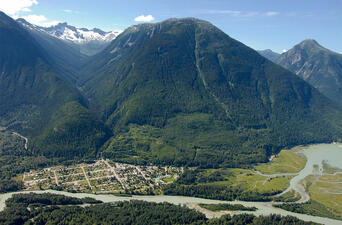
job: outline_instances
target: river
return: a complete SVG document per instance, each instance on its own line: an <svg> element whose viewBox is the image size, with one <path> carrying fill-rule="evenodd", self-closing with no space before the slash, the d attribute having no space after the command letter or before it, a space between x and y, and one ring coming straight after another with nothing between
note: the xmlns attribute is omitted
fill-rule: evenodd
<svg viewBox="0 0 342 225"><path fill-rule="evenodd" d="M87 197L91 197L95 199L100 200L106 203L121 201L140 200L159 203L160 202L166 202L179 205L179 204L188 206L190 208L196 208L197 205L201 203L208 204L229 203L230 204L241 204L248 207L255 207L259 210L252 212L238 212L234 214L245 213L249 213L253 214L257 216L262 215L278 214L284 216L290 215L298 218L305 221L311 221L322 224L341 225L342 221L335 220L327 218L313 216L302 214L295 213L286 211L272 206L272 203L256 202L232 201L226 201L214 200L199 198L183 196L166 196L162 195L152 196L143 196L121 197L116 196L112 195L101 195L81 193L73 193L51 190L47 190L43 191L29 191L36 193L48 193L61 194L72 197L82 198ZM13 194L20 193L30 193L24 191L22 192L8 193L0 195L0 211L4 209L6 199L10 198ZM209 218L218 217L225 213L216 212L212 212L205 210L201 211Z"/></svg>
<svg viewBox="0 0 342 225"><path fill-rule="evenodd" d="M303 170L300 171L297 176L291 179L289 187L282 193L280 195L285 193L291 190L294 190L301 194L302 198L299 203L307 202L306 201L310 200L310 196L306 193L300 182L308 176L315 174L322 175L323 171L323 162L326 162L329 166L337 168L342 169L342 144L338 143L336 144L325 144L311 145L303 148L298 152L305 155L307 159L307 162ZM314 169L314 165L318 166L318 171Z"/></svg>
<svg viewBox="0 0 342 225"><path fill-rule="evenodd" d="M112 202L134 200L140 200L152 202L167 202L179 205L179 204L188 206L189 208L193 208L204 213L209 218L218 217L224 214L231 213L229 214L249 213L257 216L262 215L278 214L284 216L293 216L305 221L310 221L323 224L332 225L342 225L342 221L326 218L302 214L290 212L279 208L275 208L272 202L255 202L233 201L224 201L182 196L166 196L162 195L154 196L143 196L121 197L110 195L97 194L73 193L50 190L46 190L44 191L31 191L29 192L42 193L46 193L46 192L81 198L86 197L90 197L107 203ZM313 145L306 147L304 147L299 151L307 157L307 162L305 168L301 171L293 178L292 178L290 186L287 191L293 189L300 192L304 190L298 189L299 182L307 176L314 173L313 168L314 164L319 166L319 171L322 172L322 162L325 161L331 166L335 167L342 168L342 144L321 144L319 145ZM198 207L199 203L210 204L226 203L233 204L241 204L247 207L255 207L259 210L252 212L237 212L233 213L229 212L212 212ZM22 192L8 193L0 195L0 211L4 209L6 200L16 193L29 193L22 190ZM308 196L305 191L300 194L304 194Z"/></svg>

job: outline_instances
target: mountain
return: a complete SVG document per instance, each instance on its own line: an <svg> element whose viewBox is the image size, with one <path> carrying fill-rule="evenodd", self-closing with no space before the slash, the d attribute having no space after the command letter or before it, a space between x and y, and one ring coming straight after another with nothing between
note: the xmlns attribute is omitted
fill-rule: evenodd
<svg viewBox="0 0 342 225"><path fill-rule="evenodd" d="M268 59L272 61L273 62L275 62L278 58L280 55L281 54L271 51L273 50L267 49L265 50L258 50L258 53Z"/></svg>
<svg viewBox="0 0 342 225"><path fill-rule="evenodd" d="M121 33L121 31L115 31L105 32L97 28L90 30L83 28L77 28L66 23L60 23L54 26L48 27L42 27L33 25L22 19L16 20L23 25L30 28L34 30L43 31L52 36L56 37L69 43L74 44L80 48L80 53L88 55L93 55L99 52L104 49L107 45Z"/></svg>
<svg viewBox="0 0 342 225"><path fill-rule="evenodd" d="M23 28L27 30L30 34L36 41L48 54L50 58L50 64L57 70L75 84L77 80L82 63L88 56L85 55L80 52L80 47L76 44L64 41L47 33L36 26L29 23L25 20L21 18L16 20Z"/></svg>
<svg viewBox="0 0 342 225"><path fill-rule="evenodd" d="M190 18L185 19L171 19L155 24L143 24L130 27L117 37L104 51L90 58L83 68L80 83L90 103L91 107L112 130L115 135L101 148L102 156L121 161L127 161L135 163L162 163L210 167L225 166L231 167L258 162L267 161L267 156L276 152L285 147L316 142L326 142L336 139L341 133L342 111L314 88L294 74L259 55L256 51L233 39L208 22Z"/></svg>
<svg viewBox="0 0 342 225"><path fill-rule="evenodd" d="M322 93L331 99L339 103L342 103L342 55L329 50L323 47L314 40L313 39L309 39L303 41L288 51L282 54L275 62L293 72L316 88Z"/></svg>
<svg viewBox="0 0 342 225"><path fill-rule="evenodd" d="M29 138L29 148L33 154L44 155L52 157L65 157L69 159L76 157L90 156L96 154L98 147L102 145L110 133L97 117L90 111L87 108L86 100L74 86L69 77L59 72L64 69L58 69L56 65L52 65L54 58L37 41L30 33L15 21L0 11L0 125L16 131Z"/></svg>

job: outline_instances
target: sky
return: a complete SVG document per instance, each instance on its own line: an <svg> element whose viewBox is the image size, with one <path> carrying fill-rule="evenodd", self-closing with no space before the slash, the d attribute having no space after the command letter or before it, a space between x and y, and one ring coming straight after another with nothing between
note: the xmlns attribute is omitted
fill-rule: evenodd
<svg viewBox="0 0 342 225"><path fill-rule="evenodd" d="M280 53L289 49L303 40L309 38L316 39L322 46L342 54L342 0L219 0L98 0L0 0L0 10L14 18L22 17L34 24L45 26L55 25L59 22L66 22L77 27L92 28L96 27L106 31L115 30L123 30L132 25L147 22L159 22L169 18L195 17L201 19L207 20L222 30L230 36L257 50L270 49Z"/></svg>

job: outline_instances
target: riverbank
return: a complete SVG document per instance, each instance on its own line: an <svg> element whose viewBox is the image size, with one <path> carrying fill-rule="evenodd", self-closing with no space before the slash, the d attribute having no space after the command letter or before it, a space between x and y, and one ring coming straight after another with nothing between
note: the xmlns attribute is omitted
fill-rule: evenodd
<svg viewBox="0 0 342 225"><path fill-rule="evenodd" d="M254 207L258 209L252 212L248 212L244 211L240 212L209 212L205 210L200 211L205 214L209 218L219 217L225 214L241 214L246 213L256 215L256 216L265 215L277 214L283 216L293 216L305 221L310 221L323 224L340 225L342 224L342 221L335 220L326 218L313 216L302 214L290 212L277 208L273 207L272 203L255 202L233 201L226 201L206 199L190 197L182 196L166 196L162 195L154 196L140 196L124 197L120 197L112 195L101 195L81 193L74 193L64 192L52 190L47 190L43 191L29 191L35 193L47 193L62 194L66 196L75 197L79 198L90 197L102 201L106 203L122 201L139 200L150 202L154 202L158 203L165 202L178 205L184 205L190 208L197 209L198 211L198 204L240 204L246 207ZM27 190L22 192L18 192L2 194L0 196L0 212L4 209L6 200L16 193L29 193Z"/></svg>

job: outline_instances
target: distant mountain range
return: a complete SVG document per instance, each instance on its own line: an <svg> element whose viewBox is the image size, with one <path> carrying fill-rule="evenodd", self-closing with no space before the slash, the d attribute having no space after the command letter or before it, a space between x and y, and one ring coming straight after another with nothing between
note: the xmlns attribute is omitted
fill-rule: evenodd
<svg viewBox="0 0 342 225"><path fill-rule="evenodd" d="M266 58L272 61L272 62L276 62L276 61L279 57L281 54L271 51L273 50L267 49L265 50L258 50L258 53L265 57Z"/></svg>
<svg viewBox="0 0 342 225"><path fill-rule="evenodd" d="M88 55L93 55L99 52L104 49L107 45L119 35L122 31L119 30L115 31L105 32L97 28L90 30L83 28L77 28L66 23L60 23L54 26L48 27L42 27L31 24L25 20L20 18L16 21L28 28L36 30L43 31L53 36L66 41L76 44L80 46L81 53Z"/></svg>
<svg viewBox="0 0 342 225"><path fill-rule="evenodd" d="M336 102L342 103L342 55L327 49L322 46L313 39L307 39L296 45L291 49L280 55L275 54L269 50L259 51L260 54L293 72L306 81L318 89L322 93Z"/></svg>
<svg viewBox="0 0 342 225"><path fill-rule="evenodd" d="M135 25L128 28L99 53L90 57L79 51L77 43L62 40L38 28L19 23L0 12L0 125L18 131L29 138L29 149L32 154L67 160L105 157L124 162L147 164L166 164L208 167L236 167L269 160L268 156L277 152L282 148L296 145L337 140L342 136L342 109L298 76L261 56L254 50L235 40L208 22L192 18L166 20L160 23Z"/></svg>

